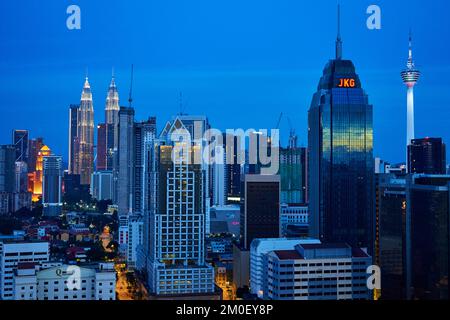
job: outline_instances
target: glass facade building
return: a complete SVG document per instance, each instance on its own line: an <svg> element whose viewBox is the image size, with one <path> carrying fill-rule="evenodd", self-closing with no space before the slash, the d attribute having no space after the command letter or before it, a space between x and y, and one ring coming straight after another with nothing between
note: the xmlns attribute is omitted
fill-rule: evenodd
<svg viewBox="0 0 450 320"><path fill-rule="evenodd" d="M450 206L450 176L440 175L411 175L407 181L407 191L406 195L407 207L407 241L406 245L407 251L407 278L408 298L412 299L427 300L448 299L449 284L448 280L450 252L449 242L450 236Z"/></svg>
<svg viewBox="0 0 450 320"><path fill-rule="evenodd" d="M280 148L280 166L279 170L281 181L281 202L288 204L296 204L307 203L307 148L301 147Z"/></svg>
<svg viewBox="0 0 450 320"><path fill-rule="evenodd" d="M28 152L29 136L29 132L26 130L14 130L13 133L13 143L16 149L16 162L23 162L27 163L28 159Z"/></svg>
<svg viewBox="0 0 450 320"><path fill-rule="evenodd" d="M446 174L446 147L441 138L425 138L423 139L413 139L408 147L408 166L410 173L429 174Z"/></svg>
<svg viewBox="0 0 450 320"><path fill-rule="evenodd" d="M316 93L314 94L308 116L309 126L308 138L309 156L309 205L311 217L310 225L311 235L325 242L346 242L355 247L365 247L372 251L374 222L373 197L373 180L374 170L373 147L373 107L369 104L367 95L361 86L361 83L351 60L341 60L339 54L337 59L329 61L325 68Z"/></svg>
<svg viewBox="0 0 450 320"><path fill-rule="evenodd" d="M377 226L376 224L375 264L379 266L381 270L381 284L382 282L381 297L382 300L401 300L406 298L406 211L407 207L406 202L406 180L404 175L388 174L378 174L376 178L377 184L376 195L376 215Z"/></svg>

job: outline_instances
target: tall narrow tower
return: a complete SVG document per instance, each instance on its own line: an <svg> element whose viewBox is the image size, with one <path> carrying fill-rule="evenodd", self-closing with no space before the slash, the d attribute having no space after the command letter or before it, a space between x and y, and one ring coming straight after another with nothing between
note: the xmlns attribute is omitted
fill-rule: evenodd
<svg viewBox="0 0 450 320"><path fill-rule="evenodd" d="M89 185L90 183L91 175L93 171L94 163L94 113L92 95L90 85L88 81L88 76L86 78L82 92L80 106L78 110L77 123L78 151L78 155L76 173L80 175L81 184Z"/></svg>
<svg viewBox="0 0 450 320"><path fill-rule="evenodd" d="M410 145L412 140L415 138L414 135L414 87L419 79L421 73L415 67L412 55L412 36L410 31L409 40L409 55L406 69L401 72L401 76L403 81L407 87L407 139L406 148ZM407 168L408 173L410 168Z"/></svg>
<svg viewBox="0 0 450 320"><path fill-rule="evenodd" d="M106 149L105 153L106 157L106 170L113 170L113 156L114 152L117 152L118 146L118 135L119 113L120 108L119 105L119 96L117 87L115 83L115 77L113 72L111 81L106 99L105 112L106 141L105 142Z"/></svg>
<svg viewBox="0 0 450 320"><path fill-rule="evenodd" d="M373 107L369 102L369 98L363 87L353 62L343 57L342 50L342 41L339 29L339 8L338 10L338 33L336 43L336 56L326 64L321 78L312 99L308 115L308 165L310 228L310 236L326 243L346 242L354 247L365 247L372 253L373 239L373 203L372 199L373 189Z"/></svg>

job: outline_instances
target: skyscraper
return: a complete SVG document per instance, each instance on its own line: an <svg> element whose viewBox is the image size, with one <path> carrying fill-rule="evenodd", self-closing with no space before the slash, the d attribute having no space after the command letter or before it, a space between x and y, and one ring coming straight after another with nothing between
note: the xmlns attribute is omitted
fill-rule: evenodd
<svg viewBox="0 0 450 320"><path fill-rule="evenodd" d="M32 197L32 202L37 202L42 195L43 191L43 158L52 155L51 149L47 146L43 145L39 151L36 160L36 165L35 170L31 176L29 188L30 186L33 194Z"/></svg>
<svg viewBox="0 0 450 320"><path fill-rule="evenodd" d="M107 129L107 125L103 123L101 123L97 125L97 149L96 166L96 170L98 171L102 171L107 170L107 150L106 145Z"/></svg>
<svg viewBox="0 0 450 320"><path fill-rule="evenodd" d="M313 96L308 116L309 130L308 134L309 164L309 205L311 218L310 223L311 236L325 242L346 242L355 247L361 247L372 248L373 222L373 174L374 169L373 150L373 107L369 104L367 95L362 88L360 79L351 60L342 60L342 42L339 28L338 35L336 42L336 58L329 61L325 67L316 92Z"/></svg>
<svg viewBox="0 0 450 320"><path fill-rule="evenodd" d="M114 152L117 152L118 144L118 135L119 113L120 109L119 104L119 96L116 84L115 83L115 77L113 73L106 100L105 111L105 117L106 133L105 137L106 155L106 170L113 170L113 157Z"/></svg>
<svg viewBox="0 0 450 320"><path fill-rule="evenodd" d="M170 140L170 134L175 127L170 127L164 134L165 145L158 147L158 185L157 209L150 213L151 234L148 276L151 293L157 295L173 295L177 296L196 295L209 295L214 293L214 269L205 262L205 225L206 219L203 187L205 182L204 176L205 172L200 164L194 164L194 155L202 149L193 143L191 151L183 155L181 159L173 161L172 156L172 151L177 142ZM177 122L181 127L183 123Z"/></svg>
<svg viewBox="0 0 450 320"><path fill-rule="evenodd" d="M90 189L90 192L93 198L99 201L104 200L112 200L113 186L113 175L111 171L97 171L92 174Z"/></svg>
<svg viewBox="0 0 450 320"><path fill-rule="evenodd" d="M132 201L134 168L134 108L121 107L119 113L119 128L118 132L119 138L119 143L117 155L116 154L117 160L114 169L115 197L114 201L118 206L118 211L119 215L126 215L132 211L133 205Z"/></svg>
<svg viewBox="0 0 450 320"><path fill-rule="evenodd" d="M408 167L410 173L429 174L446 174L446 148L441 138L425 138L423 139L413 139L408 147Z"/></svg>
<svg viewBox="0 0 450 320"><path fill-rule="evenodd" d="M15 159L16 155L15 150L16 152L15 146L11 145L0 145L0 192L14 193L15 189Z"/></svg>
<svg viewBox="0 0 450 320"><path fill-rule="evenodd" d="M238 160L238 154L240 151L241 145L240 147L241 139L237 136L225 133L223 135L223 140L225 148L225 153L228 160L225 166L225 187L226 191L227 203L239 202L240 193L241 187L241 165Z"/></svg>
<svg viewBox="0 0 450 320"><path fill-rule="evenodd" d="M409 55L407 63L407 68L401 72L401 76L404 83L407 87L407 139L406 146L410 145L412 140L415 138L414 129L414 87L419 79L421 73L415 67L412 54L412 37L410 32L409 41ZM409 172L409 168L407 168L407 172Z"/></svg>
<svg viewBox="0 0 450 320"><path fill-rule="evenodd" d="M295 144L296 139L290 139L291 142L288 148L280 148L280 171L279 169L281 180L281 202L283 203L292 204L307 203L307 148L299 147Z"/></svg>
<svg viewBox="0 0 450 320"><path fill-rule="evenodd" d="M78 159L78 154L77 154L75 145L77 142L78 115L79 105L75 105L71 104L69 108L69 139L68 143L69 149L68 155L69 159L68 169L70 174L74 174L78 172L76 168Z"/></svg>
<svg viewBox="0 0 450 320"><path fill-rule="evenodd" d="M257 175L249 174L244 177L244 186L241 199L240 236L240 242L241 248L248 250L253 239L260 238L276 238L280 236L280 176L276 175Z"/></svg>
<svg viewBox="0 0 450 320"><path fill-rule="evenodd" d="M59 216L62 211L62 176L63 172L62 167L62 156L44 156L43 159L43 169L42 192L42 203L44 208L43 211L44 216Z"/></svg>
<svg viewBox="0 0 450 320"><path fill-rule="evenodd" d="M146 164L146 155L145 153L146 143L151 143L156 137L156 118L150 116L148 120L134 123L134 134L133 149L134 147L133 155L134 159L133 174L133 211L137 213L143 213L146 207L145 190L145 178L146 172L145 168Z"/></svg>
<svg viewBox="0 0 450 320"><path fill-rule="evenodd" d="M376 213L377 219L375 243L375 264L381 268L381 281L382 285L381 294L381 299L386 300L401 300L406 298L406 237L407 221L406 184L405 175L400 175L383 173L376 175L377 194Z"/></svg>
<svg viewBox="0 0 450 320"><path fill-rule="evenodd" d="M29 152L28 167L28 171L29 173L33 173L35 171L36 167L36 163L39 152L44 145L42 136L38 138L29 140Z"/></svg>
<svg viewBox="0 0 450 320"><path fill-rule="evenodd" d="M407 205L407 232L406 242L407 298L415 300L433 300L448 299L450 286L448 279L450 270L450 234L449 230L450 220L450 176L438 175L422 175L410 174L407 179L406 201Z"/></svg>
<svg viewBox="0 0 450 320"><path fill-rule="evenodd" d="M77 115L77 129L78 159L75 159L77 163L75 173L80 174L81 184L87 185L90 183L91 175L94 170L94 113L91 89L87 76L86 78L82 92L80 106Z"/></svg>
<svg viewBox="0 0 450 320"><path fill-rule="evenodd" d="M16 161L22 161L26 163L27 163L28 159L28 152L29 136L29 132L26 130L14 130L13 133L13 143L16 149Z"/></svg>

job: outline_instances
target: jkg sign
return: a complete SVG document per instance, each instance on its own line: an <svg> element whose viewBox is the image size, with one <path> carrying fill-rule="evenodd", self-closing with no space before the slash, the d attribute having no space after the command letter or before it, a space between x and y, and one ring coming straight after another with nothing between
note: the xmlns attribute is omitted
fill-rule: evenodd
<svg viewBox="0 0 450 320"><path fill-rule="evenodd" d="M340 78L342 79L338 79L338 82L337 87L342 88L355 88L356 84L355 79L349 78Z"/></svg>

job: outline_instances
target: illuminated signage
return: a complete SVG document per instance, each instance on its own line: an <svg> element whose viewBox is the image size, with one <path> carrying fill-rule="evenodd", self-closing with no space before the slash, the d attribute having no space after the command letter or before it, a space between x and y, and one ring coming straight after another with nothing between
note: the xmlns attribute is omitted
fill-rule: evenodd
<svg viewBox="0 0 450 320"><path fill-rule="evenodd" d="M339 82L337 86L337 87L342 88L355 88L356 84L355 79L349 78L342 78L338 80L340 81Z"/></svg>

